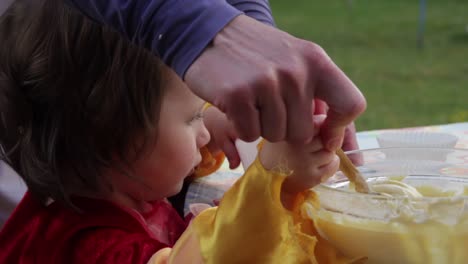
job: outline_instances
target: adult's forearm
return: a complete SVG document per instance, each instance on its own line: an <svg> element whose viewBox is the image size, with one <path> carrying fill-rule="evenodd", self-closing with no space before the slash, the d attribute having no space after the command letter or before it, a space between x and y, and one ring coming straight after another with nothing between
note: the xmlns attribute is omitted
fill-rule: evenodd
<svg viewBox="0 0 468 264"><path fill-rule="evenodd" d="M187 69L211 41L218 32L228 24L231 20L242 12L266 24L275 25L268 0L231 0L225 1L221 0L148 0L144 1L126 0L66 0L83 13L98 22L112 27L133 42L146 48L161 57L163 61L177 72L179 76L183 77Z"/></svg>
<svg viewBox="0 0 468 264"><path fill-rule="evenodd" d="M227 0L228 4L229 3L237 9L243 12L247 15L257 20L262 22L273 26L275 25L270 6L268 0Z"/></svg>
<svg viewBox="0 0 468 264"><path fill-rule="evenodd" d="M220 30L241 12L224 1L213 0L110 0L65 0L80 11L98 22L109 26L116 30L135 43L149 49L160 57L183 78L187 69Z"/></svg>
<svg viewBox="0 0 468 264"><path fill-rule="evenodd" d="M0 2L0 17L7 9L14 1L15 0L3 0L1 1Z"/></svg>

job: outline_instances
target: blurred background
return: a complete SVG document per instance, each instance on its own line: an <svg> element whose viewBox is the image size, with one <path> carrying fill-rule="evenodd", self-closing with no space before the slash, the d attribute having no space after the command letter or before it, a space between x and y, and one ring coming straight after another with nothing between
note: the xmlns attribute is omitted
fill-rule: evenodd
<svg viewBox="0 0 468 264"><path fill-rule="evenodd" d="M296 0L292 1L280 0L269 0L278 27L298 37L310 40L322 46L332 58L358 86L367 98L368 106L367 110L356 122L357 130L410 127L458 122L468 122L468 0Z"/></svg>

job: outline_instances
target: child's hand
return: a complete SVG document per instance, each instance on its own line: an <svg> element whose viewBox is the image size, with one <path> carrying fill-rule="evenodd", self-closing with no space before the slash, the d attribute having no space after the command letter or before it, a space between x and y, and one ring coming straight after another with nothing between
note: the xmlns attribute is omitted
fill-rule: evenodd
<svg viewBox="0 0 468 264"><path fill-rule="evenodd" d="M214 154L218 153L219 151L223 151L230 164L230 168L233 169L239 166L240 162L240 158L235 145L235 141L238 137L236 133L235 129L233 125L228 119L225 114L215 107L210 107L205 110L204 115L204 122L206 127L210 134L211 139L207 146L210 152Z"/></svg>
<svg viewBox="0 0 468 264"><path fill-rule="evenodd" d="M339 166L339 160L335 153L327 150L322 146L321 138L317 136L319 129L317 129L313 139L310 143L303 145L293 145L285 142L273 143L265 142L260 154L260 159L264 167L269 170L292 171L292 173L284 182L282 188L282 201L284 206L289 209L292 205L294 199L298 193L315 186L334 174L337 170ZM314 127L319 128L324 120L324 116L314 116Z"/></svg>

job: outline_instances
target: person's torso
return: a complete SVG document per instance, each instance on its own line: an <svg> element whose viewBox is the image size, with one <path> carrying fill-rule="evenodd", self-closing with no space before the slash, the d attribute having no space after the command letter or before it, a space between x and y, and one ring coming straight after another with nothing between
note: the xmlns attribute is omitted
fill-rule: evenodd
<svg viewBox="0 0 468 264"><path fill-rule="evenodd" d="M138 248L139 242L149 253L142 252L145 258L150 253L166 246L172 246L186 227L185 223L167 202L155 202L153 211L145 215L145 219L135 211L126 209L106 201L86 198L78 198L73 200L74 204L79 208L81 212L68 208L56 203L45 206L37 202L29 192L23 199L0 232L0 263L18 263L22 264L33 263L64 263L71 256L75 255L78 247L82 246L81 242L94 245L86 245L86 252L97 255L88 257L94 259L99 258L99 254L107 254L99 249L102 244L102 250L131 241L133 246ZM79 256L84 259L88 256Z"/></svg>

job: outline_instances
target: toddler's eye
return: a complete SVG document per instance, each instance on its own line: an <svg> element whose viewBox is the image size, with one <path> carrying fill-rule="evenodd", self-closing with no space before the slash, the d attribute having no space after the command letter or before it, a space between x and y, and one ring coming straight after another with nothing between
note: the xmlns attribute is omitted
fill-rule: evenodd
<svg viewBox="0 0 468 264"><path fill-rule="evenodd" d="M191 121L193 122L194 121L203 120L204 117L203 112L198 112L192 119Z"/></svg>

